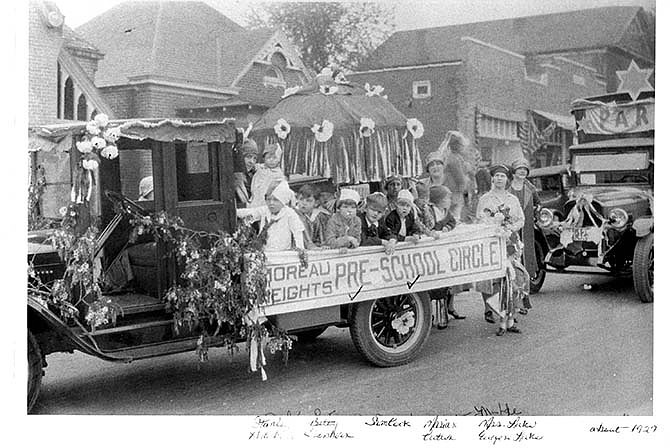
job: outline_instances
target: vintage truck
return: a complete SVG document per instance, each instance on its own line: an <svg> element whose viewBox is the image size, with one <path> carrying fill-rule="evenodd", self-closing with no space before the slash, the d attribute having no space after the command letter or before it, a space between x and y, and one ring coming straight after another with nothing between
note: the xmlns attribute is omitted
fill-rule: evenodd
<svg viewBox="0 0 670 448"><path fill-rule="evenodd" d="M576 272L569 267L597 267L600 272L618 276L632 275L636 293L643 302L653 302L654 254L653 186L654 164L654 92L642 92L637 100L631 101L627 93L616 93L574 101L572 111L578 127L578 143L570 147L572 188L568 193L567 201L559 200L557 209L546 208L541 211L540 222L546 233L558 236L558 240L544 261L556 272Z"/></svg>
<svg viewBox="0 0 670 448"><path fill-rule="evenodd" d="M110 123L121 130L117 145L119 156L112 160L100 158L90 202L93 215L98 214L100 232L95 243L95 260L99 261L101 278L108 274L123 251L133 280L121 289L101 293L120 308L116 322L93 328L83 319L85 308L76 316L64 317L51 301L29 293L27 306L28 372L28 410L36 403L47 357L50 353L79 351L108 361L125 362L195 350L202 331L197 327L175 331L174 316L166 304L165 293L169 286L180 282L179 266L161 241L149 238L131 239L130 216L150 215L162 210L183 220L184 225L196 230L233 232L236 226L233 172L237 148L241 141L241 132L230 122L184 122L177 120L123 120ZM368 361L377 366L396 366L414 360L427 339L431 325L430 289L504 276L504 243L495 226L463 225L439 238L399 244L394 254L388 256L381 247L358 248L344 255L335 250L309 251L306 266L296 252L267 253L267 272L271 294L260 311L272 324L298 336L298 340L317 337L327 326L349 327L355 346ZM36 164L61 155L74 174L80 166L82 154L75 147L86 131L86 123L76 122L30 129L30 139ZM28 258L40 283L47 286L63 276L65 267L50 239L54 229L28 232ZM153 180L153 194L137 189L149 175ZM142 193L142 200L133 200Z"/></svg>

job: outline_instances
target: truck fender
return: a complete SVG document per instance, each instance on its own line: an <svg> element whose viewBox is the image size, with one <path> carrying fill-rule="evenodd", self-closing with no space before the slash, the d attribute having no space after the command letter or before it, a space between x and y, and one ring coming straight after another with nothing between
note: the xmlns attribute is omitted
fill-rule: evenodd
<svg viewBox="0 0 670 448"><path fill-rule="evenodd" d="M648 234L654 231L654 226L653 217L643 217L645 218L640 218L635 221L632 226L635 231L637 237L643 237Z"/></svg>

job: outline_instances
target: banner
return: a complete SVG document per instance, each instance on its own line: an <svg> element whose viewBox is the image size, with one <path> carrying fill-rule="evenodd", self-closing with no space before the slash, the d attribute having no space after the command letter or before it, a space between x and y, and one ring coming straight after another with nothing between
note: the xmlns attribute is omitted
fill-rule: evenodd
<svg viewBox="0 0 670 448"><path fill-rule="evenodd" d="M624 105L610 105L604 104L598 107L584 109L584 115L582 119L577 122L580 130L587 134L596 134L607 135L627 133L631 133L654 130L654 122L655 104L652 102L637 102Z"/></svg>
<svg viewBox="0 0 670 448"><path fill-rule="evenodd" d="M505 270L504 265L505 247L502 237L496 235L496 226L474 225L462 225L450 232L443 232L438 240L424 236L418 244L400 242L392 255L385 254L382 246L364 247L350 250L345 254L340 254L338 250L308 251L308 263L306 267L301 266L296 252L271 252L267 254L268 275L271 292L271 303L264 306L265 315L271 315L356 302L407 293L424 291L504 276Z"/></svg>

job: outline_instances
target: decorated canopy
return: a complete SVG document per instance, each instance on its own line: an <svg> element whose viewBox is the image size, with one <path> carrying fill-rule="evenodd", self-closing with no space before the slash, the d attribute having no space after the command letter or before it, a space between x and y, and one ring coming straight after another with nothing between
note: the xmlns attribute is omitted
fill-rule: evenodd
<svg viewBox="0 0 670 448"><path fill-rule="evenodd" d="M401 113L381 94L384 89L379 86L371 87L366 84L365 88L349 83L341 74L334 78L327 68L310 84L304 87L288 89L280 102L264 114L253 126L251 137L261 144L279 143L284 151L284 169L286 174L300 174L317 177L332 178L336 184L350 184L382 180L392 174L408 177L419 176L422 172L422 166L416 142L423 134L423 127L417 119L408 119Z"/></svg>

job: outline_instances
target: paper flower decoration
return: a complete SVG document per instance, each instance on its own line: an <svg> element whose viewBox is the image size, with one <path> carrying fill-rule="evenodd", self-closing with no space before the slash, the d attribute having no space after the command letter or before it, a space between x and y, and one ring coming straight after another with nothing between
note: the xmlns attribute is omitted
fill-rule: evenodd
<svg viewBox="0 0 670 448"><path fill-rule="evenodd" d="M282 97L283 98L285 98L298 92L301 88L301 86L293 86L295 87L286 88Z"/></svg>
<svg viewBox="0 0 670 448"><path fill-rule="evenodd" d="M98 137L94 137L91 139L91 143L93 147L94 148L100 150L104 148L107 144L107 143L104 138Z"/></svg>
<svg viewBox="0 0 670 448"><path fill-rule="evenodd" d="M362 117L360 121L360 128L359 130L361 137L369 137L374 133L375 123L371 118Z"/></svg>
<svg viewBox="0 0 670 448"><path fill-rule="evenodd" d="M117 157L118 155L118 149L117 147L113 145L108 145L110 146L106 146L101 152L100 155L108 159L113 159Z"/></svg>
<svg viewBox="0 0 670 448"><path fill-rule="evenodd" d="M334 85L321 85L319 88L321 93L325 95L331 95L335 94L338 90L338 86Z"/></svg>
<svg viewBox="0 0 670 448"><path fill-rule="evenodd" d="M419 139L423 136L424 132L424 128L422 124L419 120L415 118L407 119L407 129L412 135L414 139Z"/></svg>
<svg viewBox="0 0 670 448"><path fill-rule="evenodd" d="M384 90L384 88L380 85L370 86L370 84L366 83L364 87L365 87L366 92L366 96L381 96L381 94Z"/></svg>
<svg viewBox="0 0 670 448"><path fill-rule="evenodd" d="M87 170L96 170L98 167L98 163L96 160L92 159L87 159L82 161L82 167Z"/></svg>
<svg viewBox="0 0 670 448"><path fill-rule="evenodd" d="M103 134L104 137L107 142L112 143L116 142L119 139L120 135L120 128L118 127L113 127L115 128L110 128L106 130Z"/></svg>
<svg viewBox="0 0 670 448"><path fill-rule="evenodd" d="M82 141L76 142L76 146L79 151L84 154L90 153L92 151L93 147L90 140L82 140Z"/></svg>
<svg viewBox="0 0 670 448"><path fill-rule="evenodd" d="M93 135L97 135L100 133L100 129L96 121L92 120L88 122L86 126L86 130L89 134Z"/></svg>
<svg viewBox="0 0 670 448"><path fill-rule="evenodd" d="M335 77L334 81L338 84L348 84L348 81L342 71L340 71Z"/></svg>
<svg viewBox="0 0 670 448"><path fill-rule="evenodd" d="M277 122L274 127L275 132L279 138L283 140L287 137L291 130L291 128L289 124L285 119L281 118L276 121Z"/></svg>
<svg viewBox="0 0 670 448"><path fill-rule="evenodd" d="M324 119L321 125L316 124L311 127L312 132L315 134L315 139L319 142L326 142L332 137L333 133L334 127L333 123L329 121Z"/></svg>
<svg viewBox="0 0 670 448"><path fill-rule="evenodd" d="M415 319L413 311L409 311L401 315L396 318L391 322L391 326L401 335L408 334L411 329L415 326Z"/></svg>
<svg viewBox="0 0 670 448"><path fill-rule="evenodd" d="M96 122L99 127L105 127L109 123L109 119L107 115L105 114L99 114L94 117L94 121Z"/></svg>

